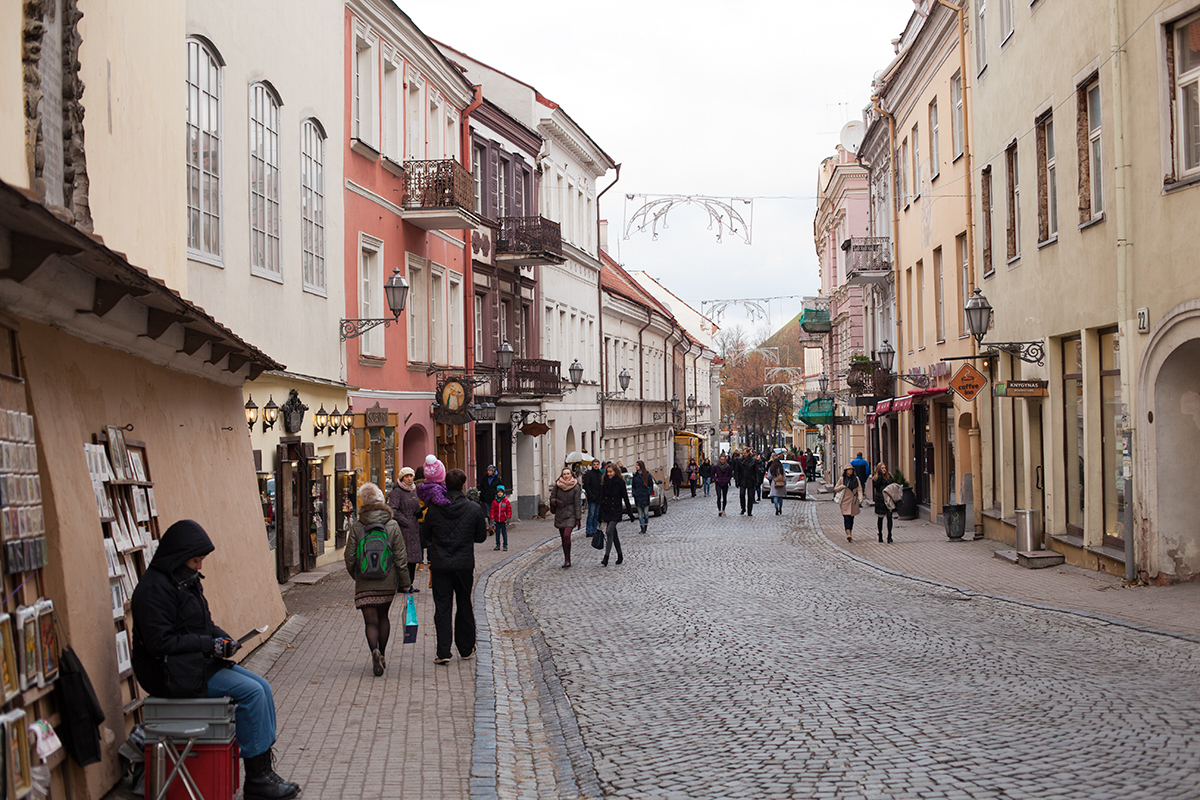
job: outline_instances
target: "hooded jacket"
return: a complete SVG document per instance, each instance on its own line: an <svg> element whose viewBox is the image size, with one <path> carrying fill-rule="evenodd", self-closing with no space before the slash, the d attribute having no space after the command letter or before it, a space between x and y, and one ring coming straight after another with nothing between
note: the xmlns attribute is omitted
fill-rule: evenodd
<svg viewBox="0 0 1200 800"><path fill-rule="evenodd" d="M446 506L434 505L428 506L420 529L422 545L429 548L429 559L431 568L441 570L473 570L475 565L474 544L484 542L487 538L487 526L483 512L478 504L470 500L460 491L446 491L448 502Z"/></svg>
<svg viewBox="0 0 1200 800"><path fill-rule="evenodd" d="M411 586L411 579L406 565L407 557L404 536L399 525L393 518L393 510L386 505L364 504L359 511L358 517L349 530L344 551L344 562L348 572L355 580L355 592L376 592L395 591L399 588L406 589ZM393 558L392 575L378 580L366 580L359 574L358 545L368 526L382 526L387 534Z"/></svg>
<svg viewBox="0 0 1200 800"><path fill-rule="evenodd" d="M422 556L418 521L421 511L421 507L414 486L412 490L405 489L398 481L389 496L387 503L392 512L394 521L399 525L404 538L407 563L422 563Z"/></svg>
<svg viewBox="0 0 1200 800"><path fill-rule="evenodd" d="M205 530L195 521L182 520L171 525L161 538L156 554L136 587L131 602L133 621L131 659L135 677L151 696L169 697L163 657L200 652L205 658L205 680L232 663L213 656L213 639L233 637L214 624L201 585L202 574L185 566L188 560L210 554L215 548Z"/></svg>

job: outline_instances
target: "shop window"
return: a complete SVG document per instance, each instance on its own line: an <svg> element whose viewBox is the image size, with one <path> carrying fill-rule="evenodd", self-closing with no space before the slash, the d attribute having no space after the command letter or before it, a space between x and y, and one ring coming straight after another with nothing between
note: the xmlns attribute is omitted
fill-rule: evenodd
<svg viewBox="0 0 1200 800"><path fill-rule="evenodd" d="M1116 329L1108 329L1099 332L1102 447L1103 501L1103 544L1123 549L1122 520L1126 502L1125 481L1123 470L1124 436L1124 401L1121 391L1121 376L1119 364L1119 336Z"/></svg>
<svg viewBox="0 0 1200 800"><path fill-rule="evenodd" d="M1083 367L1081 341L1079 337L1073 337L1062 341L1063 369L1063 421L1064 441L1063 445L1064 471L1066 482L1066 508L1065 525L1067 532L1082 536L1084 523L1085 475L1084 429L1085 425Z"/></svg>

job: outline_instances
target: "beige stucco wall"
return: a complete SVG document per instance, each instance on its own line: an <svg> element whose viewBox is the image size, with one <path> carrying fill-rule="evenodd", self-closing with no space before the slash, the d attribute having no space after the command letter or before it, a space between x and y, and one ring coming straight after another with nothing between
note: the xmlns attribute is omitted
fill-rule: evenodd
<svg viewBox="0 0 1200 800"><path fill-rule="evenodd" d="M22 63L22 4L17 2L0 3L0 109L6 110L0 116L0 179L10 184L29 189L29 176L25 153L24 97Z"/></svg>
<svg viewBox="0 0 1200 800"><path fill-rule="evenodd" d="M43 571L46 593L57 602L67 638L87 668L107 718L101 730L106 760L85 770L88 797L100 797L117 779L116 749L125 739L101 527L82 447L107 425L134 425L128 436L144 442L163 529L179 519L196 519L207 529L217 549L205 563L205 590L215 622L236 635L260 624L279 625L285 614L260 518L256 488L240 390L158 367L129 355L85 342L50 328L25 321L20 336L40 450L50 548L50 565Z"/></svg>
<svg viewBox="0 0 1200 800"><path fill-rule="evenodd" d="M339 321L345 314L343 235L344 36L343 5L315 0L272 0L249 4L187 2L186 28L176 39L178 59L183 64L186 36L200 35L212 43L226 63L222 70L223 267L189 260L185 294L241 336L298 374L336 380L343 376ZM268 81L280 95L281 203L280 207L282 283L250 274L249 149L248 145L250 85L260 81ZM310 118L317 119L328 135L324 150L326 295L303 291L301 250L301 125ZM180 75L176 105L183 121L184 76ZM181 131L175 169L184 176ZM383 267L390 274L390 260Z"/></svg>
<svg viewBox="0 0 1200 800"><path fill-rule="evenodd" d="M183 0L80 0L81 76L84 83L85 139L90 203L95 232L103 237L106 245L127 255L128 259L180 291L186 284L185 260L187 227L184 160L185 150L185 60L181 44L184 35Z"/></svg>

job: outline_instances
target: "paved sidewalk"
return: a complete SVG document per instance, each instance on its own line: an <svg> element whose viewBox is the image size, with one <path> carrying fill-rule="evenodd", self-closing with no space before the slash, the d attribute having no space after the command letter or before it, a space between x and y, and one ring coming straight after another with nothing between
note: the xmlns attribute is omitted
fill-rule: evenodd
<svg viewBox="0 0 1200 800"><path fill-rule="evenodd" d="M278 724L279 773L302 784L308 798L440 798L464 800L469 797L473 742L475 738L476 661L455 658L446 666L433 665L436 641L428 571L418 571L416 603L420 627L416 645L403 645L405 595L398 595L389 613L392 625L387 671L383 677L373 677L360 612L353 608L353 584L343 569L314 585L293 585L284 596L289 614L308 619L266 674L275 689ZM494 551L494 538L476 547L476 576L556 533L548 521L522 521L509 529L509 551Z"/></svg>
<svg viewBox="0 0 1200 800"><path fill-rule="evenodd" d="M829 541L853 556L893 571L952 586L1047 607L1072 610L1120 621L1138 627L1200 639L1200 581L1162 587L1146 586L1124 587L1121 577L1065 565L1032 571L994 557L995 550L1011 550L1011 546L990 539L953 542L946 537L943 526L925 521L894 521L893 545L877 543L876 516L872 507L865 506L855 522L853 543L846 543L842 517L830 494L811 491L809 497L816 504L818 519Z"/></svg>

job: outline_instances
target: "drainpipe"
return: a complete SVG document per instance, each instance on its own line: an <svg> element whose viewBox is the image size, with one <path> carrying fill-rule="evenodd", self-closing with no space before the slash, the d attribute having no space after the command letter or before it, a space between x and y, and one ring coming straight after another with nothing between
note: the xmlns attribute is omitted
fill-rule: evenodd
<svg viewBox="0 0 1200 800"><path fill-rule="evenodd" d="M1119 0L1110 0L1110 28L1113 69L1113 107L1115 178L1115 215L1117 242L1117 313L1121 346L1119 352L1122 392L1127 404L1127 429L1132 437L1135 433L1137 414L1135 404L1136 396L1132 389L1132 369L1129 296L1133 279L1128 232L1127 176L1128 166L1125 154L1123 107L1124 60L1123 55ZM1123 534L1125 549L1125 580L1131 582L1136 578L1136 558L1133 526L1135 518L1136 496L1127 490L1127 496L1134 501L1127 505Z"/></svg>
<svg viewBox="0 0 1200 800"><path fill-rule="evenodd" d="M960 53L960 72L962 79L964 169L967 176L965 196L966 223L966 241L968 265L968 280L972 286L976 285L976 270L974 244L973 206L972 155L970 147L971 137L969 129L971 119L968 104L969 95L965 7L945 0L937 0L940 4L956 12ZM979 399L974 398L971 405L971 427L969 431L969 446L974 484L972 488L974 537L977 541L984 538L982 507L982 450L981 429L979 423ZM971 356L978 356L978 343L971 337Z"/></svg>
<svg viewBox="0 0 1200 800"><path fill-rule="evenodd" d="M600 392L607 392L607 374L604 349L603 300L602 282L598 274L597 290L598 304L598 343L600 351L599 359L600 371ZM596 200L596 240L597 260L600 264L601 272L603 269L603 265L600 255L601 251L600 240L600 200L620 179L621 164L615 164L616 174L612 183L598 193ZM605 429L604 405L599 403L599 422L601 443L603 442Z"/></svg>

